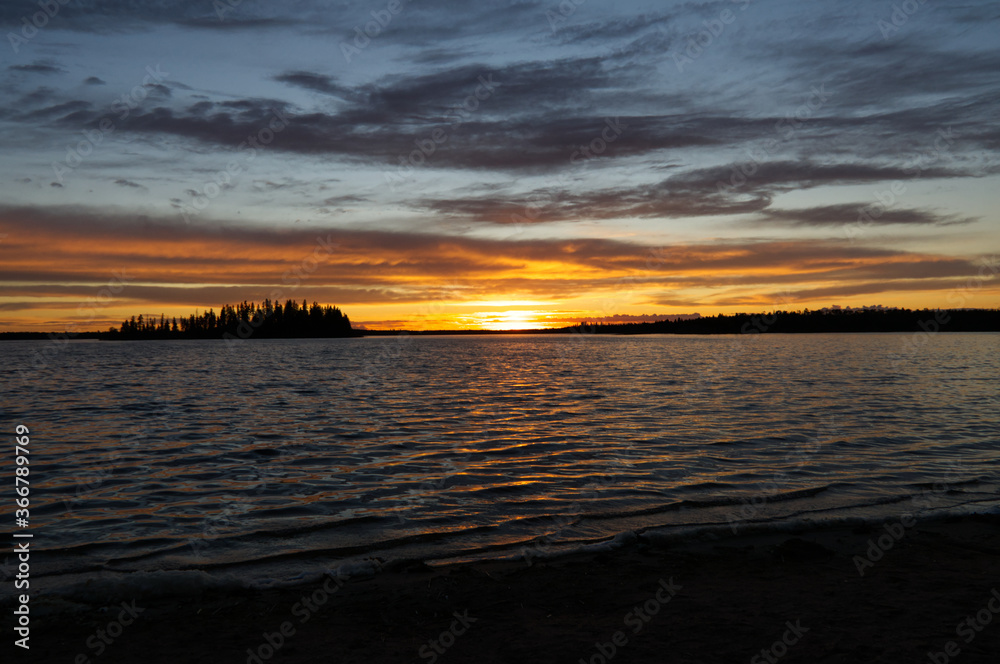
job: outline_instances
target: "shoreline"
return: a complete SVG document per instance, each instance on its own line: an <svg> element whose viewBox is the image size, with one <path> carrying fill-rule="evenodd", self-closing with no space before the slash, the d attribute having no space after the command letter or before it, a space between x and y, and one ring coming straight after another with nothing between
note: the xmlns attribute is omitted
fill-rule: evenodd
<svg viewBox="0 0 1000 664"><path fill-rule="evenodd" d="M866 330L812 330L790 331L761 331L745 332L737 331L669 332L658 331L646 332L615 331L581 332L577 329L553 329L499 330L430 330L426 331L394 330L389 331L371 330L359 330L359 334L347 336L321 337L250 337L238 341L293 341L351 339L383 337L411 337L434 336L448 337L463 336L571 336L632 337L655 336L690 337L709 337L730 336L741 337L749 335L786 336L852 335L887 335L910 334L918 335L999 334L1000 328L979 330L942 328L931 333L917 329ZM232 340L216 337L154 338L99 338L100 333L74 333L72 338L61 338L62 333L24 333L0 332L0 341L55 341L62 343L77 341L127 342L144 341L215 341L232 343Z"/></svg>
<svg viewBox="0 0 1000 664"><path fill-rule="evenodd" d="M90 607L34 597L31 661L213 662L356 662L631 662L765 662L782 650L781 662L931 661L928 652L944 654L950 642L958 662L993 662L1000 649L1000 616L987 607L994 591L1000 591L1000 515L974 515L937 517L909 524L886 520L886 526L813 526L787 532L751 533L660 543L641 541L610 551L573 553L545 560L493 560L430 566L418 561L392 562L371 575L347 578L330 577L300 586L258 591L207 591L155 596L105 597L106 607ZM91 638L122 612L121 602L135 602L141 613L110 645ZM977 615L992 622L961 627L958 622Z"/></svg>
<svg viewBox="0 0 1000 664"><path fill-rule="evenodd" d="M833 309L723 314L704 316L696 314L653 321L614 322L598 320L560 327L498 330L478 329L422 330L352 328L347 320L345 329L338 327L326 329L306 324L278 329L256 328L270 320L267 313L260 322L252 323L248 315L252 308L242 312L242 320L231 311L225 322L217 323L210 309L203 328L195 328L193 315L190 329L177 329L175 317L173 330L167 327L124 330L125 326L104 331L50 333L42 332L0 332L0 339L95 338L108 341L214 339L236 342L252 338L285 339L352 338L368 336L447 336L575 334L623 336L661 334L706 336L736 334L909 333L936 334L942 332L1000 332L1000 309L919 309L891 308ZM161 313L161 326L165 324Z"/></svg>

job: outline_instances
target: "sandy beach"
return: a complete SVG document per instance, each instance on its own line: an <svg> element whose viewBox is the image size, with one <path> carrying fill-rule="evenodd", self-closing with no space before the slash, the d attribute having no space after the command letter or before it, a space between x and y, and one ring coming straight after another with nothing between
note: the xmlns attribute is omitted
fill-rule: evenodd
<svg viewBox="0 0 1000 664"><path fill-rule="evenodd" d="M644 538L610 553L574 554L546 561L495 561L428 567L422 563L389 563L370 578L335 579L282 590L151 597L105 597L105 607L87 607L37 598L30 662L240 662L498 662L751 662L995 662L1000 648L1000 567L1000 519L990 515L913 523L887 521L885 525L707 538L663 546ZM122 628L113 624L119 617L130 623Z"/></svg>

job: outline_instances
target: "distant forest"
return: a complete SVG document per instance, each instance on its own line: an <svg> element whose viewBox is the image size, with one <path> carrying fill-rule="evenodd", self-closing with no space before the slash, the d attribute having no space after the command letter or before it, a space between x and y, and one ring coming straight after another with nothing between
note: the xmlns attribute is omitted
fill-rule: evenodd
<svg viewBox="0 0 1000 664"><path fill-rule="evenodd" d="M696 334L797 333L892 332L975 332L1000 331L1000 309L957 309L949 310L927 309L916 310L883 308L879 309L780 311L770 313L721 315L682 320L639 323L585 325L562 329L566 331L586 327L588 332L613 334L647 334L651 333Z"/></svg>
<svg viewBox="0 0 1000 664"><path fill-rule="evenodd" d="M349 337L358 335L352 328L349 318L336 306L322 306L315 302L310 307L304 299L301 305L290 299L284 305L266 299L259 304L245 301L234 306L225 304L216 315L212 308L206 312L179 318L133 316L118 327L101 334L100 338L108 340L162 339L275 338Z"/></svg>

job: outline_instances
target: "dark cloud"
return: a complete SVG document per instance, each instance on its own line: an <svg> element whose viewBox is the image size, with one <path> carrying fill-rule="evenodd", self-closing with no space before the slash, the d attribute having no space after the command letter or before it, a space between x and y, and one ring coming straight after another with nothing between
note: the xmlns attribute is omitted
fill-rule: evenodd
<svg viewBox="0 0 1000 664"><path fill-rule="evenodd" d="M8 66L8 70L31 73L42 74L50 74L65 73L65 70L55 65L46 63L33 63L35 64L17 65Z"/></svg>
<svg viewBox="0 0 1000 664"><path fill-rule="evenodd" d="M150 0L138 3L133 0L75 0L60 7L56 16L62 29L101 33L149 30L161 25L174 25L195 30L234 32L256 30L282 30L290 27L347 38L352 35L351 26L372 20L370 13L374 7L368 2L341 2L334 8L325 0L297 0L280 4L247 0L240 2L193 0ZM501 29L524 28L524 18L541 16L535 2L511 3L505 0L478 3L471 6L458 6L447 0L421 0L416 7L403 7L410 20L393 22L380 36L410 44L431 44L476 34L485 28ZM30 17L39 11L38 0L6 0L0 6L0 25L20 29L22 17Z"/></svg>
<svg viewBox="0 0 1000 664"><path fill-rule="evenodd" d="M522 196L512 197L499 192L483 197L417 200L415 206L441 214L457 216L463 220L499 224L523 224L578 220L641 217L677 218L716 215L762 213L765 219L786 225L822 226L857 222L862 203L820 207L809 210L768 210L773 199L778 193L827 185L859 184L920 178L969 177L970 172L942 167L930 167L920 170L891 166L876 166L868 164L819 164L807 162L768 162L730 165L686 171L654 183L582 192L572 189L539 189ZM874 223L885 224L899 223L946 225L970 222L968 218L922 210L884 210Z"/></svg>
<svg viewBox="0 0 1000 664"><path fill-rule="evenodd" d="M758 195L742 200L727 198L710 191L702 192L670 188L668 181L654 184L581 193L569 190L538 190L523 198L501 197L489 197L458 199L426 199L418 202L419 206L439 214L458 216L461 220L500 224L524 224L633 217L683 217L747 213L760 211L768 206L772 200L766 195Z"/></svg>
<svg viewBox="0 0 1000 664"><path fill-rule="evenodd" d="M84 83L88 85L106 85L106 82L98 77L92 76L85 79Z"/></svg>
<svg viewBox="0 0 1000 664"><path fill-rule="evenodd" d="M468 65L422 76L393 78L351 89L326 74L301 71L286 72L275 77L278 81L339 99L339 109L327 112L301 111L280 100L255 98L217 102L200 102L181 110L163 106L137 113L125 129L132 132L172 134L211 144L233 146L265 126L275 108L295 117L270 148L277 151L338 157L386 165L394 175L416 163L422 168L460 168L537 173L553 168L568 169L589 153L598 161L645 158L659 160L683 150L746 145L762 142L775 148L752 151L747 163L692 170L687 175L693 187L697 178L711 178L711 185L734 179L734 166L753 173L746 178L735 175L736 186L749 179L748 191L784 186L855 183L908 178L919 165L922 177L963 177L982 173L986 167L951 163L950 151L968 153L1000 142L1000 132L992 124L964 130L952 127L946 141L929 129L939 119L962 117L948 109L905 116L864 118L815 118L794 137L799 149L828 144L831 133L840 132L842 148L827 152L829 162L774 159L789 143L779 131L783 117L747 117L714 113L651 115L581 114L579 109L594 106L599 99L632 82L616 74L595 58L551 63L520 64L492 69L483 65ZM911 149L885 152L898 155L897 163L837 164L856 144L862 152L906 139ZM430 153L416 154L434 132L446 139ZM487 81L492 89L486 99L478 100L472 94L487 91L479 81ZM687 100L664 98L662 104L682 105ZM619 129L608 134L609 123Z"/></svg>
<svg viewBox="0 0 1000 664"><path fill-rule="evenodd" d="M149 96L157 96L162 98L169 97L172 95L170 88L162 84L147 84L145 87Z"/></svg>
<svg viewBox="0 0 1000 664"><path fill-rule="evenodd" d="M91 107L91 103L81 100L74 100L32 111L27 115L30 117L47 117L58 116L64 118L73 113L80 111L85 111Z"/></svg>
<svg viewBox="0 0 1000 664"><path fill-rule="evenodd" d="M199 103L185 107L164 105L137 113L124 131L175 135L209 144L232 147L260 129L274 107L296 116L270 150L370 162L395 172L433 132L445 132L448 140L429 156L418 155L422 168L477 169L531 174L569 168L576 152L600 139L606 117L628 125L628 129L601 149L601 160L645 160L652 169L665 159L688 158L698 151L739 148L761 155L761 145L775 144L771 152L756 157L772 172L753 177L747 195L760 207L777 188L811 178L777 170L780 166L828 169L813 176L837 183L851 180L834 174L837 162L858 162L860 157L895 155L894 163L871 163L872 172L905 171L907 160L928 154L946 126L953 133L944 156L938 150L927 173L976 174L976 164L950 164L950 153L981 154L980 168L995 162L1000 132L990 114L1000 100L995 72L1000 66L1000 55L992 52L946 52L937 43L921 46L908 39L890 43L791 36L787 43L753 52L752 57L782 62L779 104L790 100L787 88L825 91L801 123L773 108L763 113L742 108L747 88L735 80L726 90L705 88L702 79L690 79L691 86L666 85L661 63L670 71L672 40L733 3L681 4L666 12L583 18L583 10L551 32L541 3L489 3L460 12L446 2L408 6L378 39L388 44L423 45L412 59L421 66L352 87L326 72L294 69L273 76L275 81L336 98L337 104L295 109L280 100L253 98ZM486 57L471 61L470 46L431 45L433 32L416 39L409 31L431 24L459 35L464 29L482 30L488 20L497 20L504 9L524 19L550 43L586 45L589 55L488 64ZM182 2L167 19L165 5L156 1L137 13L144 20L201 24L279 20L260 4L245 2L221 20L204 3ZM488 99L471 100L474 112L455 111L475 91L483 75L498 84ZM326 25L317 5L304 1L285 15ZM720 200L703 206L706 211L755 209L753 204ZM368 19L368 11L349 3L343 21ZM112 2L93 11L124 11L122 2ZM607 46L607 52L595 56L590 44ZM717 181L730 174L709 173ZM793 152L809 155L803 163Z"/></svg>
<svg viewBox="0 0 1000 664"><path fill-rule="evenodd" d="M35 105L47 102L55 98L57 93L54 89L42 86L22 96L18 101L16 106Z"/></svg>
<svg viewBox="0 0 1000 664"><path fill-rule="evenodd" d="M369 199L361 196L353 195L343 195L339 196L327 198L323 200L323 204L333 206L346 204L367 202Z"/></svg>
<svg viewBox="0 0 1000 664"><path fill-rule="evenodd" d="M790 226L808 227L836 226L856 223L863 214L866 223L878 225L888 225L892 224L946 226L973 223L975 219L928 209L886 209L881 205L870 203L854 203L852 204L840 204L800 209L768 209L762 212L762 216L769 222Z"/></svg>
<svg viewBox="0 0 1000 664"><path fill-rule="evenodd" d="M222 20L217 16L205 17L194 19L184 19L176 21L181 25L188 27L210 30L234 31L241 30L262 30L276 28L282 28L302 25L303 21L297 19L279 18L243 18L231 17L237 12L237 8L223 14Z"/></svg>
<svg viewBox="0 0 1000 664"><path fill-rule="evenodd" d="M608 121L629 127L601 150L608 156L642 155L652 151L714 144L740 128L723 124L723 118L640 117L618 118L607 115L581 115L578 109L596 89L609 95L626 84L625 73L607 68L598 57L585 59L515 64L494 69L478 63L418 76L395 76L350 89L326 74L298 71L286 72L275 77L281 82L341 98L343 104L336 112L300 112L282 100L254 98L196 103L183 110L162 106L134 113L124 131L178 135L211 144L233 146L265 126L275 108L294 115L294 120L271 149L307 154L326 155L393 165L436 131L447 134L447 142L427 163L431 167L535 170L568 163L574 151L599 141Z"/></svg>
<svg viewBox="0 0 1000 664"><path fill-rule="evenodd" d="M905 166L901 164L879 164L851 162L833 163L823 163L816 161L778 161L758 162L748 161L701 169L695 169L674 176L668 181L675 186L703 192L714 190L731 194L759 191L776 191L834 185L864 184L885 181L968 177L986 174L945 165L929 165L923 168Z"/></svg>
<svg viewBox="0 0 1000 664"><path fill-rule="evenodd" d="M315 73L300 71L294 71L275 76L275 80L295 86L345 99L357 99L357 94L353 89L338 84L332 77Z"/></svg>
<svg viewBox="0 0 1000 664"><path fill-rule="evenodd" d="M68 3L58 2L58 13L51 19L59 21L60 28L88 32L104 33L147 30L157 25L170 24L196 28L207 28L221 30L276 27L297 23L301 20L277 16L277 12L265 4L247 1L235 3L235 7L224 1L207 3L200 0L150 0L139 3L129 0L75 0ZM39 11L38 0L5 0L0 6L0 25L19 28L23 17L31 17Z"/></svg>
<svg viewBox="0 0 1000 664"><path fill-rule="evenodd" d="M551 22L555 29L553 33L555 39L563 44L578 44L584 42L592 42L602 44L615 40L632 39L651 28L668 25L676 20L681 12L647 14L581 23L572 23L565 20L558 20Z"/></svg>

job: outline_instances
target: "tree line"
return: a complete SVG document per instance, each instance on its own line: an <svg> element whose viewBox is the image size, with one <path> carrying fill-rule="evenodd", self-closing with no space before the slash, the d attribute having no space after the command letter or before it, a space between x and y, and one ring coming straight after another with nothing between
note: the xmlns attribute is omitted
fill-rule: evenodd
<svg viewBox="0 0 1000 664"><path fill-rule="evenodd" d="M802 333L910 332L1000 332L1000 309L884 309L778 311L753 314L746 313L722 314L683 320L617 324L583 324L559 331L585 329L589 332L612 334L647 334L651 333L692 334Z"/></svg>
<svg viewBox="0 0 1000 664"><path fill-rule="evenodd" d="M314 302L310 306L305 299L300 304L290 299L283 304L266 299L259 303L244 301L236 305L224 305L217 314L212 308L203 313L196 312L186 317L134 316L123 321L121 326L101 335L101 339L198 339L239 337L272 338L344 337L356 335L347 316L338 307Z"/></svg>

